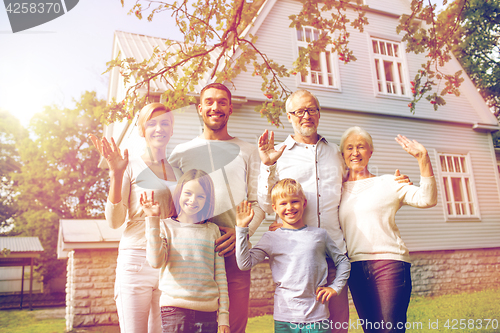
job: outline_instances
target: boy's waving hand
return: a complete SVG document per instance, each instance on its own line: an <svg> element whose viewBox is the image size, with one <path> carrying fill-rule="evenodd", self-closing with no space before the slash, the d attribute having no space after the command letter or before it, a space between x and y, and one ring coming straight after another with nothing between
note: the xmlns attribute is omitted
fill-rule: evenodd
<svg viewBox="0 0 500 333"><path fill-rule="evenodd" d="M254 212L251 206L251 205L252 204L247 201L243 201L240 205L236 207L236 223L238 227L248 227L248 226L252 219L254 215Z"/></svg>

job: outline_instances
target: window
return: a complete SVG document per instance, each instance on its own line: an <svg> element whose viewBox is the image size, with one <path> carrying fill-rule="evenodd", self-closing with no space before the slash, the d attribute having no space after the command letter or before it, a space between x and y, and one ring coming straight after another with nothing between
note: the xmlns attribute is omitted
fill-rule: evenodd
<svg viewBox="0 0 500 333"><path fill-rule="evenodd" d="M376 76L376 85L379 93L400 96L409 96L408 88L409 86L409 81L407 78L405 67L403 64L403 51L400 43L386 41L384 40L372 38L373 57Z"/></svg>
<svg viewBox="0 0 500 333"><path fill-rule="evenodd" d="M307 75L303 76L299 74L301 83L306 84L328 87L338 87L338 80L335 74L337 72L334 67L334 58L332 53L328 51L324 52L316 52L311 54L310 61L309 71ZM308 43L319 39L320 30L310 27L302 27L296 29L296 35L299 54L301 49L307 49Z"/></svg>
<svg viewBox="0 0 500 333"><path fill-rule="evenodd" d="M477 209L477 201L475 198L475 187L473 181L468 155L456 154L439 154L441 170L442 180L444 187L444 192L447 216L450 217L479 217L479 213Z"/></svg>

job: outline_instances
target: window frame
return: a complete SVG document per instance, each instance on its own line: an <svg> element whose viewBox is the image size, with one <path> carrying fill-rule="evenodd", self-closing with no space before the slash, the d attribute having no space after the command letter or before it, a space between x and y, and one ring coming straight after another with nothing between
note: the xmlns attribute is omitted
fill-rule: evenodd
<svg viewBox="0 0 500 333"><path fill-rule="evenodd" d="M372 73L373 81L373 85L375 96L380 97L395 98L400 99L411 100L411 92L409 72L404 50L405 50L405 45L403 42L385 37L373 35L368 35L370 60L370 66ZM398 56L378 53L375 53L374 48L374 41L376 41L380 51L380 42L384 43L384 50L388 50L386 47L387 43L391 44L392 54L395 54L394 45L398 46ZM388 92L386 74L384 67L384 62L391 62L392 73L393 75L392 88L397 93ZM379 82L382 88L382 91L379 90ZM378 60L378 67L376 65Z"/></svg>
<svg viewBox="0 0 500 333"><path fill-rule="evenodd" d="M300 73L297 73L296 78L298 87L303 87L307 89L315 88L320 89L325 89L329 91L340 91L341 86L340 81L338 59L337 52L327 51L333 45L328 45L326 51L319 53L319 64L321 67L321 71L313 71L309 65L308 68L308 72L305 83ZM304 38L304 41L299 40L297 30L296 28L290 29L292 30L294 45L294 54L296 59L300 55L300 47L307 48L308 44L306 37L306 29L311 29L312 42L314 39L314 32L317 31L319 35L320 30L310 26L301 27ZM320 72L322 75L323 83L313 83L312 77L315 73L318 79ZM329 85L329 81L330 76L333 84ZM330 68L330 73L328 70L328 64ZM311 63L309 58L309 64Z"/></svg>
<svg viewBox="0 0 500 333"><path fill-rule="evenodd" d="M471 160L470 153L465 153L440 151L435 154L438 168L437 176L440 178L437 179L438 187L442 187L441 195L443 204L443 211L446 222L468 222L481 220L479 205ZM450 197L451 200L447 200L447 191L453 192L452 178L461 178L459 183L461 190L461 194L465 199L459 202L455 199L455 194L449 193L454 197ZM454 166L458 159L461 169L464 164L466 172L461 172L449 171L448 165L450 161L450 158ZM467 214L457 215L457 204L462 204ZM442 158L447 162L447 171L443 171ZM449 215L448 204L452 204L452 214ZM470 205L472 205L474 210L474 214L470 214ZM468 189L467 186L467 181L464 180L468 178ZM446 188L445 185L445 176L446 178Z"/></svg>

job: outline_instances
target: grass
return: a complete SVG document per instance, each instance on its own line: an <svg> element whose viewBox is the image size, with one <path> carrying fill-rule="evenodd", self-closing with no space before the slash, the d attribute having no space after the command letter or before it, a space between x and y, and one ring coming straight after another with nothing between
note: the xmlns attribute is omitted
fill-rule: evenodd
<svg viewBox="0 0 500 333"><path fill-rule="evenodd" d="M442 296L434 298L417 298L411 301L408 316L408 322L421 322L427 331L433 330L434 326L439 329L434 331L445 332L500 332L500 290L487 290L470 294L463 294ZM484 327L489 323L486 319L492 319L488 328Z"/></svg>
<svg viewBox="0 0 500 333"><path fill-rule="evenodd" d="M454 295L450 295L435 297L415 297L411 300L408 312L408 324L406 332L459 332L463 333L472 332L476 333L485 332L491 333L496 332L500 332L500 289L498 290L488 290L472 293L465 293ZM272 333L274 323L271 315L250 318L247 328L247 333ZM348 333L363 333L362 327L356 328L358 317L354 307L351 307L350 312L351 325ZM484 328L488 323L487 319L491 319L488 329ZM461 319L463 319L461 328Z"/></svg>
<svg viewBox="0 0 500 333"><path fill-rule="evenodd" d="M35 315L38 310L28 311L30 310L4 310L0 311L0 332L19 333L58 333L65 332L65 320L63 319L52 318L48 319L37 319Z"/></svg>
<svg viewBox="0 0 500 333"><path fill-rule="evenodd" d="M500 332L500 289L496 290L488 290L472 293L467 293L435 297L418 297L412 298L408 312L408 321L409 327L406 332L485 332ZM37 319L37 310L32 311L24 310L5 310L0 312L0 332L19 333L65 333L65 320L59 318L53 319ZM272 333L274 324L271 315L249 318L247 333ZM73 330L76 332L90 332L111 333L117 332L117 326L99 327ZM355 309L351 308L350 314L351 326L350 333L362 333L361 327L352 329L358 318ZM488 329L484 328L488 322L484 319L497 320L490 321ZM459 319L463 319L461 328Z"/></svg>
<svg viewBox="0 0 500 333"><path fill-rule="evenodd" d="M65 319L63 319L65 310L64 308L44 308L31 311L26 309L22 310L6 310L0 311L0 332L17 333L65 333ZM119 333L119 326L99 326L79 328L72 331L74 333L86 333L90 332L97 333Z"/></svg>

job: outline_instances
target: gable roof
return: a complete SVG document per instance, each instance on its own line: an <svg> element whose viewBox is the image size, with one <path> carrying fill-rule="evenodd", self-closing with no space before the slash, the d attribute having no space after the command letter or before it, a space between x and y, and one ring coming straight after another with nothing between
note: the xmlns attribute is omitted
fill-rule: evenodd
<svg viewBox="0 0 500 333"><path fill-rule="evenodd" d="M267 17L267 16L275 4L277 0L266 0L260 7L258 10L251 23L247 25L247 26L242 32L240 35L241 37L245 37L249 35L250 34L255 35L255 34L258 30Z"/></svg>
<svg viewBox="0 0 500 333"><path fill-rule="evenodd" d="M42 246L38 237L0 237L0 250L6 249L10 250L10 254L21 252L44 252L43 246Z"/></svg>
<svg viewBox="0 0 500 333"><path fill-rule="evenodd" d="M62 219L59 224L59 228L57 252L57 258L60 259L66 258L69 251L76 249L105 248L118 248L120 239L126 224L124 223L119 229L112 229L108 224L106 220L81 220L77 219L67 220Z"/></svg>

